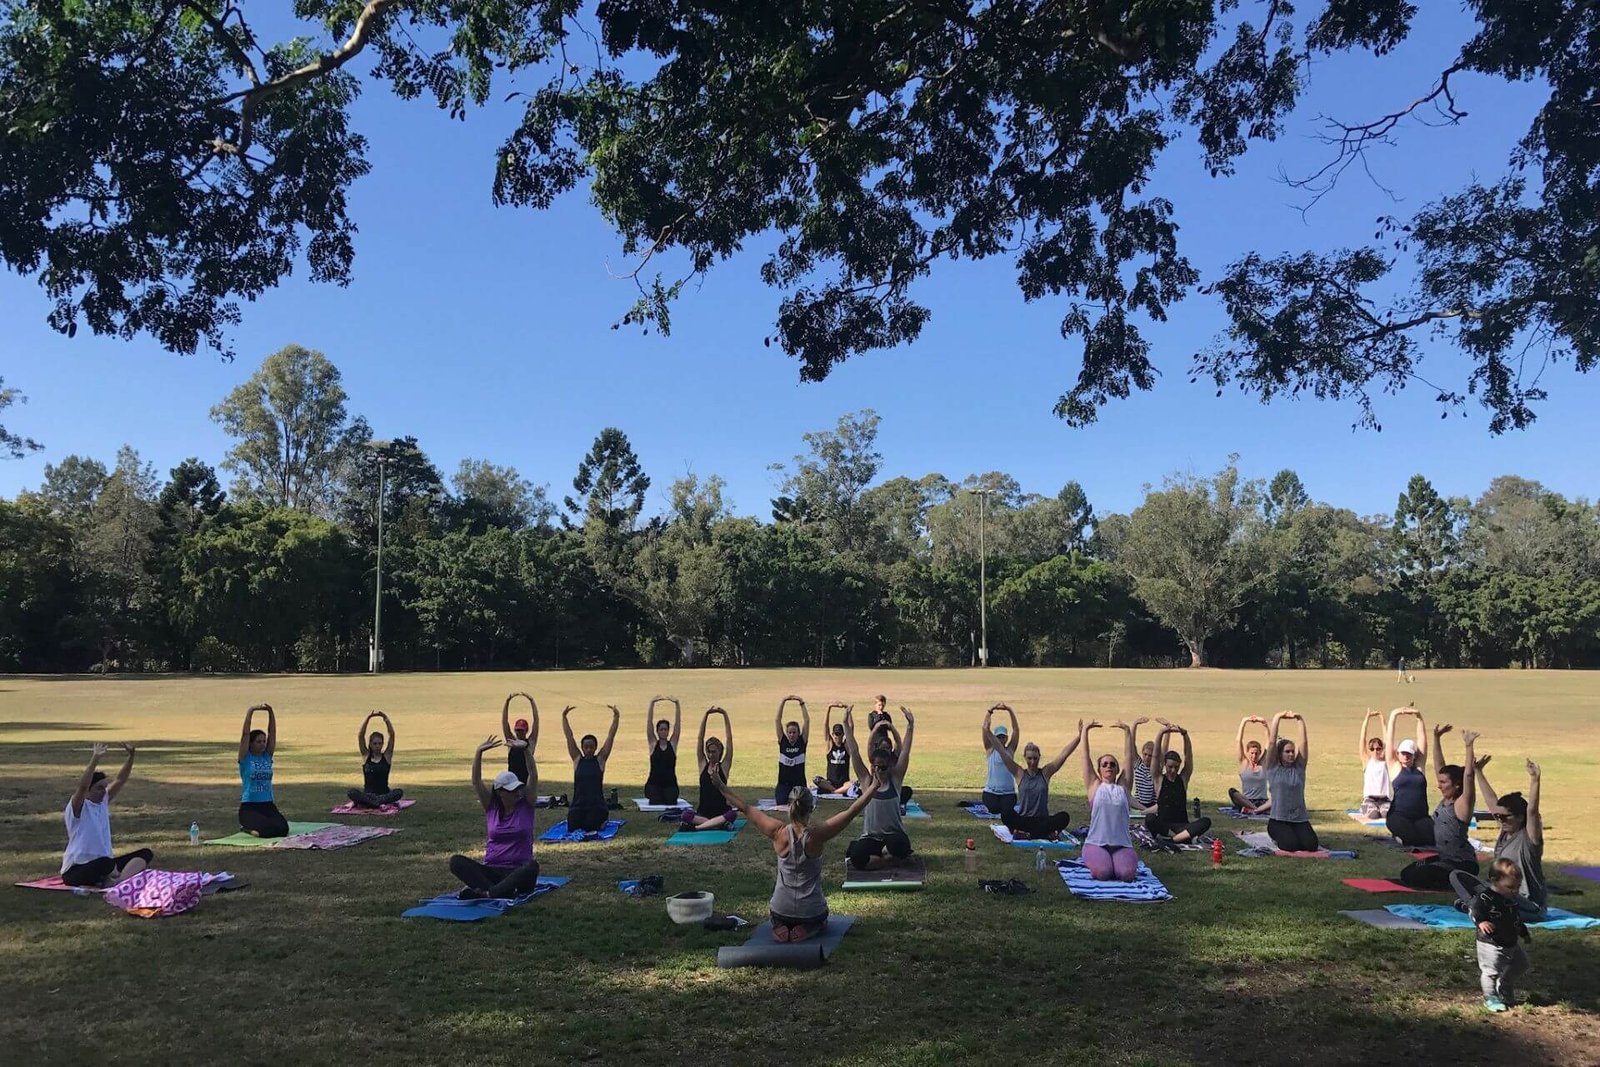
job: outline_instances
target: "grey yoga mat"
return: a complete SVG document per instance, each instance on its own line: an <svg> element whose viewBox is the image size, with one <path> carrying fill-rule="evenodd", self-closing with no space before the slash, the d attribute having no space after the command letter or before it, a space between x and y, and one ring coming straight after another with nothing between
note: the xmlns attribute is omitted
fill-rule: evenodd
<svg viewBox="0 0 1600 1067"><path fill-rule="evenodd" d="M771 921L759 925L744 945L720 947L717 952L717 967L722 968L751 967L779 967L795 969L812 969L821 967L838 948L843 938L855 921L853 916L833 914L823 932L797 944L779 943L773 940Z"/></svg>
<svg viewBox="0 0 1600 1067"><path fill-rule="evenodd" d="M1347 910L1339 913L1360 922L1381 929L1426 930L1430 928L1422 923L1412 919L1396 915L1384 909L1372 910Z"/></svg>

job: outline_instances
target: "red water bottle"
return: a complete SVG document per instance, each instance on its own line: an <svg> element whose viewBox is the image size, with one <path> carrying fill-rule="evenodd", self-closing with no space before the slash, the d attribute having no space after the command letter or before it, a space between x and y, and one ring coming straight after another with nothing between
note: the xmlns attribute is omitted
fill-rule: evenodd
<svg viewBox="0 0 1600 1067"><path fill-rule="evenodd" d="M1220 839L1214 839L1212 846L1212 860L1214 868L1218 868L1222 865L1223 853L1223 846Z"/></svg>

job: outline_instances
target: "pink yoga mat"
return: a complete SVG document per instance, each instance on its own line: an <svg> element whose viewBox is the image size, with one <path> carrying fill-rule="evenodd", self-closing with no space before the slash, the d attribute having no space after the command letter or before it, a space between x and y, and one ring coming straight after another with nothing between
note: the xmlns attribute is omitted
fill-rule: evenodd
<svg viewBox="0 0 1600 1067"><path fill-rule="evenodd" d="M66 891L70 892L75 888L65 884L59 875L31 881L14 883L17 887L45 890ZM83 887L94 893L102 893L102 889L95 887Z"/></svg>
<svg viewBox="0 0 1600 1067"><path fill-rule="evenodd" d="M1415 893L1420 892L1400 883L1385 879L1370 879L1355 878L1342 880L1345 885L1370 893Z"/></svg>
<svg viewBox="0 0 1600 1067"><path fill-rule="evenodd" d="M396 814L400 811L414 805L417 801L410 799L402 799L396 804L386 805L376 808L357 806L351 801L331 809L331 813L345 815L353 814L358 815L383 816Z"/></svg>

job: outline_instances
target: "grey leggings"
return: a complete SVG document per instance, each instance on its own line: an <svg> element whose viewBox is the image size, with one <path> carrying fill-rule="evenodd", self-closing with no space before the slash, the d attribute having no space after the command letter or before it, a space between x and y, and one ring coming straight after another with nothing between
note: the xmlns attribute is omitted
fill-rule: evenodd
<svg viewBox="0 0 1600 1067"><path fill-rule="evenodd" d="M360 807L375 808L397 803L403 796L403 790L395 789L385 793L376 794L353 788L347 791L347 796L352 803Z"/></svg>
<svg viewBox="0 0 1600 1067"><path fill-rule="evenodd" d="M468 887L484 891L489 897L514 898L531 892L538 883L540 864L535 859L518 867L489 866L465 856L457 854L450 857L449 866L451 873Z"/></svg>

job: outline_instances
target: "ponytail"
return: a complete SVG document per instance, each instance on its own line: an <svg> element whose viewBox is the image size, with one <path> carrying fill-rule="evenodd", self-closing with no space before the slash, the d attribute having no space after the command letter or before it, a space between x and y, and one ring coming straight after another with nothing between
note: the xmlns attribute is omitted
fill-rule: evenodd
<svg viewBox="0 0 1600 1067"><path fill-rule="evenodd" d="M803 821L809 818L815 807L815 799L809 788L803 784L792 787L789 800L791 820L799 820Z"/></svg>

